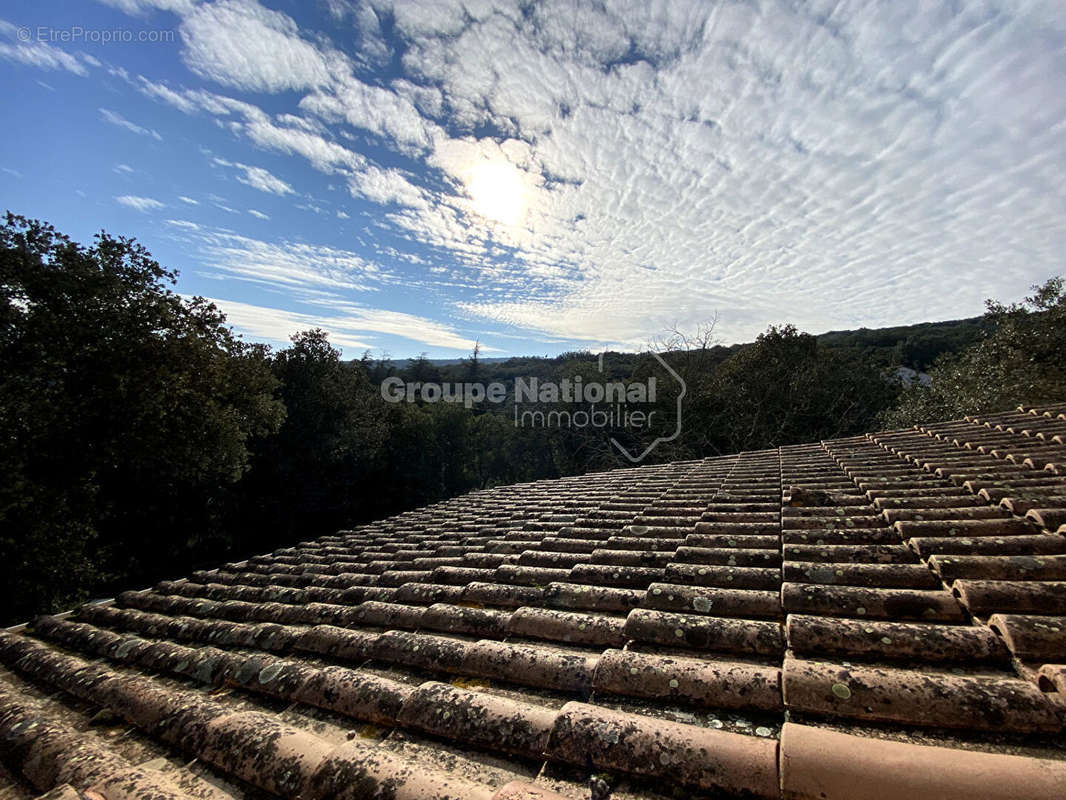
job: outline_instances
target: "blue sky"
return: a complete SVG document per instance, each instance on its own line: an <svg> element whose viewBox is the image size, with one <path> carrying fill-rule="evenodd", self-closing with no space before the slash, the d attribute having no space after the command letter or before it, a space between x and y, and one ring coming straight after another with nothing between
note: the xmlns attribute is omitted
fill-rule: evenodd
<svg viewBox="0 0 1066 800"><path fill-rule="evenodd" d="M165 266L180 269L179 291L214 298L246 338L281 344L296 330L323 326L346 354L453 357L481 342L485 355L552 354L577 347L638 349L670 328L690 331L714 318L722 342L748 341L771 323L791 322L812 332L978 315L984 298L1019 299L1030 285L1066 271L1066 20L1058 3L817 2L511 3L486 0L216 0L109 0L100 3L8 0L0 12L0 67L5 122L0 128L0 205L48 221L84 242L99 229L138 237Z"/></svg>

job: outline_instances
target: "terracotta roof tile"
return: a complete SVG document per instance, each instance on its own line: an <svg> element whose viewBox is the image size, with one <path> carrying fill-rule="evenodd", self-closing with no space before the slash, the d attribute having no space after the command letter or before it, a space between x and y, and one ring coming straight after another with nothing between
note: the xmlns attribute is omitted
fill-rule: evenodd
<svg viewBox="0 0 1066 800"><path fill-rule="evenodd" d="M945 590L882 588L795 583L782 583L782 605L785 612L814 613L823 615L859 618L955 622L965 619L962 610L951 593Z"/></svg>
<svg viewBox="0 0 1066 800"><path fill-rule="evenodd" d="M776 622L738 618L729 618L666 612L648 609L635 609L626 618L624 629L626 635L635 640L667 646L738 654L775 655L781 653L783 640L780 624Z"/></svg>
<svg viewBox="0 0 1066 800"><path fill-rule="evenodd" d="M959 579L952 584L952 590L966 608L975 616L984 616L991 613L1002 612L1066 614L1066 581L1019 581L963 580Z"/></svg>
<svg viewBox="0 0 1066 800"><path fill-rule="evenodd" d="M641 590L604 586L558 582L549 584L543 591L543 603L548 607L571 610L591 610L613 612L625 612L639 605L646 594Z"/></svg>
<svg viewBox="0 0 1066 800"><path fill-rule="evenodd" d="M922 669L853 665L847 663L786 658L782 670L784 704L790 710L833 716L902 723L909 725L1003 731L1036 732L1058 732L1063 725L1054 708L1034 684L1014 676L974 675L961 676L928 668Z"/></svg>
<svg viewBox="0 0 1066 800"><path fill-rule="evenodd" d="M797 654L810 655L830 654L855 659L869 659L894 662L954 663L976 665L987 663L1006 664L1010 655L1002 640L988 627L976 625L953 625L871 620L839 619L803 614L789 614L786 629L790 649Z"/></svg>
<svg viewBox="0 0 1066 800"><path fill-rule="evenodd" d="M655 776L667 773L681 785L748 793L754 797L773 798L778 796L777 745L775 741L619 712L588 704L573 702L567 704L556 719L549 743L549 752L552 757L580 765L591 762L594 766Z"/></svg>
<svg viewBox="0 0 1066 800"><path fill-rule="evenodd" d="M517 609L511 616L507 628L508 633L516 636L580 644L607 646L617 646L625 643L624 631L625 617L527 607Z"/></svg>
<svg viewBox="0 0 1066 800"><path fill-rule="evenodd" d="M1065 406L1025 410L737 456L637 468L486 490L118 597L114 604L81 606L71 618L41 618L27 635L0 634L0 663L69 704L113 713L154 746L196 760L228 794L203 800L243 800L245 787L295 800L374 796L384 786L398 798L578 798L606 771L625 776L625 798L720 791L758 797L1058 797L1064 780L1062 720L1066 713L1066 536L1066 478L1056 473L1066 427ZM35 746L35 788L63 800L122 800L184 796L189 767L162 774L140 767L87 734L67 731L0 669L0 755L18 760Z"/></svg>
<svg viewBox="0 0 1066 800"><path fill-rule="evenodd" d="M989 627L1000 635L1017 659L1040 662L1057 662L1066 660L1066 618L1040 615L994 614L988 620Z"/></svg>
<svg viewBox="0 0 1066 800"><path fill-rule="evenodd" d="M782 729L780 771L782 795L788 798L847 798L851 800L883 800L908 797L944 800L1017 800L1020 791L1031 800L1052 800L1061 796L1062 785L1066 785L1066 761L932 746L849 734L827 729L787 722Z"/></svg>

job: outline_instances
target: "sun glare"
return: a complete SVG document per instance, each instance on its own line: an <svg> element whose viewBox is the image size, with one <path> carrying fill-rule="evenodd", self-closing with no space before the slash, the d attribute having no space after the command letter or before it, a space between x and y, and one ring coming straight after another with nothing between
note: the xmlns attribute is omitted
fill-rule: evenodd
<svg viewBox="0 0 1066 800"><path fill-rule="evenodd" d="M525 203L525 191L519 171L509 163L485 161L474 167L467 188L472 200L474 210L483 217L511 226L518 224L523 215Z"/></svg>

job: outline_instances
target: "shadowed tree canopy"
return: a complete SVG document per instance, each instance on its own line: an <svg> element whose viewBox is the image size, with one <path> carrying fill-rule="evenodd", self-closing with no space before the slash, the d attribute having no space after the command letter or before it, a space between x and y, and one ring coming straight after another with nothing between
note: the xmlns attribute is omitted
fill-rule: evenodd
<svg viewBox="0 0 1066 800"><path fill-rule="evenodd" d="M197 488L237 480L248 467L247 439L275 431L284 415L262 346L248 346L234 337L217 308L201 298L185 299L171 290L177 274L162 268L135 240L99 234L91 247L82 247L45 224L8 214L0 231L0 439L0 562L5 606L15 613L46 596L50 605L71 601L89 571L125 574L133 567L145 574L157 573L174 551L196 545L187 537L166 534L191 529L190 515L206 525L210 501Z"/></svg>
<svg viewBox="0 0 1066 800"><path fill-rule="evenodd" d="M682 460L845 436L883 427L1066 397L1066 294L1056 278L1023 303L1009 306L991 302L983 319L809 335L789 326L771 327L751 344L722 346L714 341L714 321L687 335L672 330L655 348L685 385L680 433L676 436L679 383L651 353L574 351L555 358L482 359L478 343L468 359L436 364L424 354L400 366L384 356L346 363L321 329L297 333L280 352L239 341L218 309L201 298L184 298L173 291L176 273L160 266L139 243L101 233L89 247L76 244L47 225L8 214L0 229L0 614L8 623L69 606L89 593L108 594L301 541L475 489L630 465L611 441L617 437L632 454L663 436L647 462ZM654 426L615 430L592 425L518 426L513 403L383 402L379 383L393 374L415 382L558 380L658 381ZM891 414L901 387L893 378L899 365L921 366L946 351L932 371L933 385L908 388ZM575 409L546 400L532 405L543 411Z"/></svg>
<svg viewBox="0 0 1066 800"><path fill-rule="evenodd" d="M851 352L822 347L815 336L798 331L793 325L773 326L723 362L698 396L693 398L692 407L684 422L706 438L706 448L728 453L843 436L867 430L876 414L891 404L896 390L877 367Z"/></svg>
<svg viewBox="0 0 1066 800"><path fill-rule="evenodd" d="M409 359L406 369L404 371L404 376L407 381L418 383L431 382L441 382L441 372L429 359L427 353L423 352L416 358Z"/></svg>
<svg viewBox="0 0 1066 800"><path fill-rule="evenodd" d="M256 501L247 504L255 514L262 514L262 525L255 526L259 551L271 541L306 535L308 531L336 529L359 513L369 495L367 477L374 470L387 433L381 418L383 413L381 397L369 381L362 362L343 362L324 331L317 329L292 335L291 346L274 354L270 364L288 415L277 434L256 443L253 471L243 486L246 496Z"/></svg>

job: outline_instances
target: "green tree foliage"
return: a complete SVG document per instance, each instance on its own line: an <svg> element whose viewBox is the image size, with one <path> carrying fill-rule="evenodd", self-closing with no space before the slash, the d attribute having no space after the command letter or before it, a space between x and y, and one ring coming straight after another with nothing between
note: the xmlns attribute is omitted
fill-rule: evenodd
<svg viewBox="0 0 1066 800"><path fill-rule="evenodd" d="M861 329L850 331L835 331L822 334L817 337L822 346L835 349L849 349L870 363L888 367L904 366L919 371L926 371L940 355L959 351L978 341L986 326L984 320L980 317L953 321L874 329Z"/></svg>
<svg viewBox="0 0 1066 800"><path fill-rule="evenodd" d="M480 352L481 350L480 341L476 341L471 353L470 358L460 362L465 366L468 380L475 381L480 377Z"/></svg>
<svg viewBox="0 0 1066 800"><path fill-rule="evenodd" d="M81 247L45 224L8 214L0 231L0 467L0 571L5 613L13 616L66 603L83 593L90 579L102 580L135 572L148 576L168 567L168 559L196 547L188 533L211 523L211 486L236 481L248 467L247 439L275 431L284 413L261 347L248 346L233 337L220 311L202 299L185 300L168 288L176 279L133 240L98 234L92 247Z"/></svg>
<svg viewBox="0 0 1066 800"><path fill-rule="evenodd" d="M700 450L728 453L845 436L868 430L876 415L893 403L895 389L878 368L849 352L822 347L815 336L799 332L793 325L771 328L723 362L703 388L694 395L685 416L686 438Z"/></svg>
<svg viewBox="0 0 1066 800"><path fill-rule="evenodd" d="M958 353L941 356L930 372L930 386L911 386L903 392L898 406L882 416L885 427L903 427L918 423L961 417L968 414L1009 409L1021 403L1036 404L1062 400L1066 395L1066 294L1062 277L1057 277L1033 288L1034 293L1022 302L1008 305L992 300L986 301L985 332L978 342Z"/></svg>
<svg viewBox="0 0 1066 800"><path fill-rule="evenodd" d="M430 360L427 353L423 352L417 358L409 359L407 366L404 371L404 380L415 383L430 382L441 382L441 372Z"/></svg>
<svg viewBox="0 0 1066 800"><path fill-rule="evenodd" d="M575 351L556 358L485 359L476 345L469 357L441 364L423 355L397 366L386 356L345 362L321 329L299 333L279 352L235 338L219 310L201 298L185 299L172 291L176 274L162 267L135 241L101 234L84 248L44 224L9 215L0 231L0 507L0 611L8 623L68 605L87 594L137 587L236 555L244 557L471 490L631 465L610 441L615 437L633 454L675 429L678 387L653 354ZM1066 350L1066 306L1062 280L1054 280L1021 305L990 304L984 319L886 329L833 332L815 338L788 325L770 328L752 344L724 347L715 342L713 321L689 336L674 331L658 342L657 352L685 381L681 435L656 447L648 461L688 459L849 435L877 428L881 418L899 424L1066 397L1062 355ZM443 402L384 403L379 384L395 374L411 382L502 382L509 390L517 379L643 382L658 377L657 425L649 429L516 425L512 402L474 406ZM890 414L901 386L890 378L899 364L920 368L939 355L931 388L910 388ZM547 397L522 410L573 411L578 408Z"/></svg>
<svg viewBox="0 0 1066 800"><path fill-rule="evenodd" d="M368 477L373 471L387 432L381 418L381 399L370 383L362 364L341 362L339 351L329 343L326 333L318 329L293 335L291 346L274 354L270 363L287 416L277 433L254 442L253 469L240 488L240 512L246 522L254 519L238 549L246 547L260 550L281 541L303 538L307 532L335 529L362 510L365 498L374 496L366 491Z"/></svg>

